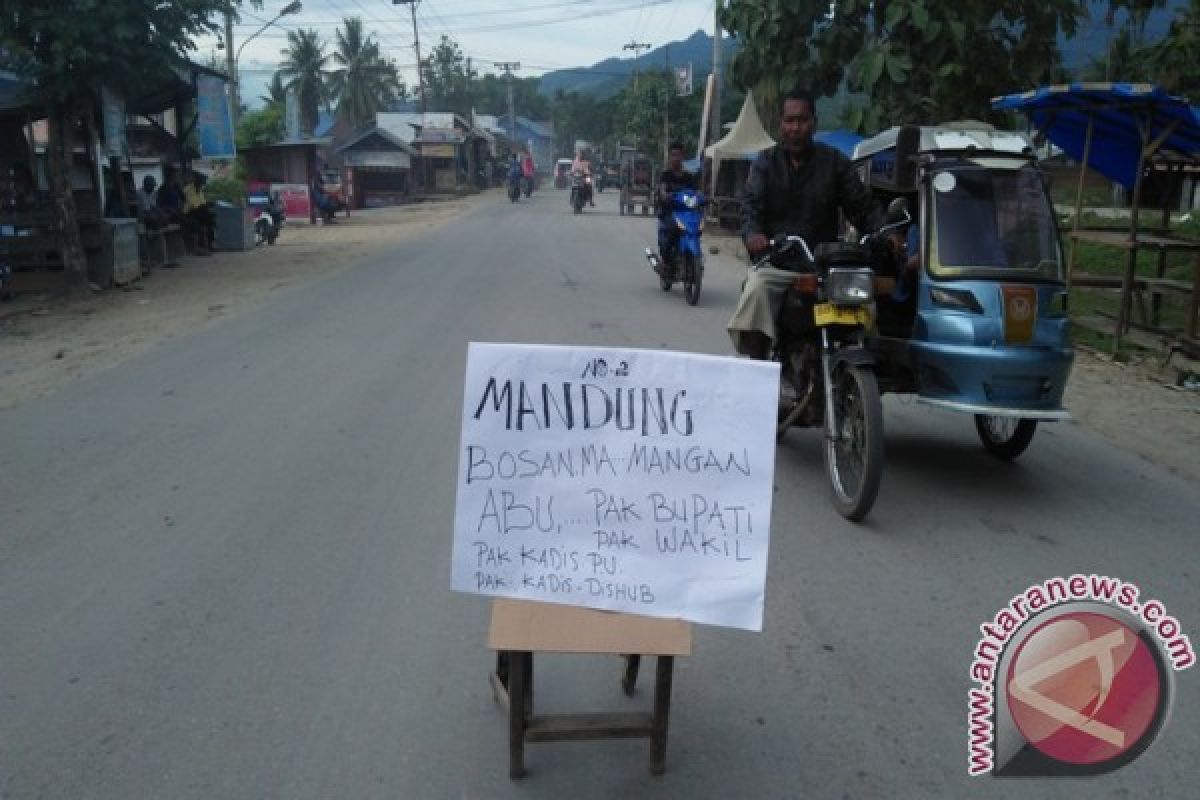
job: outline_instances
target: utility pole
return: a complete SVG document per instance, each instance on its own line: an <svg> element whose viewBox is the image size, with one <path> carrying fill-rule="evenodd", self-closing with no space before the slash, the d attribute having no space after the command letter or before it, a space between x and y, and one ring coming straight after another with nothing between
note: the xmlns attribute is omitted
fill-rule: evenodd
<svg viewBox="0 0 1200 800"><path fill-rule="evenodd" d="M665 53L667 80L667 89L665 93L664 106L663 149L664 156L663 161L664 167L669 159L670 134L669 119L669 106L671 98L676 89L676 81L671 68L669 53L669 43L665 48Z"/></svg>
<svg viewBox="0 0 1200 800"><path fill-rule="evenodd" d="M406 5L410 7L414 39L414 46L417 62L418 91L421 99L421 109L422 115L427 111L427 102L426 95L423 88L422 65L421 54L417 24L416 13L420 0L392 0L393 5Z"/></svg>
<svg viewBox="0 0 1200 800"><path fill-rule="evenodd" d="M635 55L635 61L633 73L634 77L634 88L636 93L638 85L638 75L637 60L640 56L641 50L648 50L652 45L648 43L640 43L635 40L623 45L623 50L632 50Z"/></svg>
<svg viewBox="0 0 1200 800"><path fill-rule="evenodd" d="M233 13L231 8L225 12L225 29L224 42L227 60L227 71L229 75L231 94L230 107L233 127L236 131L239 120L240 105L239 94L239 81L237 73L235 50L233 44Z"/></svg>
<svg viewBox="0 0 1200 800"><path fill-rule="evenodd" d="M494 66L504 71L507 79L508 98L508 102L510 122L510 138L515 148L517 144L514 103L513 96L513 88L512 83L514 70L519 70L521 66L519 62L493 62Z"/></svg>
<svg viewBox="0 0 1200 800"><path fill-rule="evenodd" d="M709 129L709 137L713 143L722 138L721 117L721 91L722 75L721 71L722 45L722 33L720 21L720 14L721 2L715 2L713 45L713 64L712 73L713 83L711 121ZM701 141L700 146L702 154L705 143Z"/></svg>

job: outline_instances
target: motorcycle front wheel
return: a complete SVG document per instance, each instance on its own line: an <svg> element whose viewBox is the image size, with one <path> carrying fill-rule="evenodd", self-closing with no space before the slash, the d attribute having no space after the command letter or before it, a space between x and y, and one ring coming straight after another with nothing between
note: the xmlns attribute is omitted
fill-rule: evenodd
<svg viewBox="0 0 1200 800"><path fill-rule="evenodd" d="M999 459L1011 461L1021 455L1029 446L1036 431L1037 421L1033 420L984 415L975 415L975 424L980 440L989 453Z"/></svg>
<svg viewBox="0 0 1200 800"><path fill-rule="evenodd" d="M701 284L701 276L696 264L695 256L689 252L683 252L683 282L684 298L688 305L693 306L697 305L700 296Z"/></svg>
<svg viewBox="0 0 1200 800"><path fill-rule="evenodd" d="M875 375L869 369L847 366L834 376L833 385L834 418L828 422L825 449L825 462L835 508L846 519L859 522L869 513L877 496L883 469L883 422L880 396Z"/></svg>

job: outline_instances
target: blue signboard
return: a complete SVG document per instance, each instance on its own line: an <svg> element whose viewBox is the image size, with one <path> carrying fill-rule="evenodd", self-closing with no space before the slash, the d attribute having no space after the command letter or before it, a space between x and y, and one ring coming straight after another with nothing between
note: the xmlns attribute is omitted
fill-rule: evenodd
<svg viewBox="0 0 1200 800"><path fill-rule="evenodd" d="M236 157L236 151L231 111L227 94L225 80L214 76L202 75L197 77L197 109L198 115L197 128L202 158L231 159Z"/></svg>

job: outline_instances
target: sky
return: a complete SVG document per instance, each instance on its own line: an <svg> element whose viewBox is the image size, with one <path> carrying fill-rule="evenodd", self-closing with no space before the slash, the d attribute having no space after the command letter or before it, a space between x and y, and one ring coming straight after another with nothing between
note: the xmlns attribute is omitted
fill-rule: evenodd
<svg viewBox="0 0 1200 800"><path fill-rule="evenodd" d="M416 15L422 53L426 55L444 34L451 36L481 72L496 71L492 62L515 61L521 64L519 75L532 76L564 67L589 66L608 57L631 57L632 53L621 48L630 41L657 46L689 36L698 29L712 32L715 0L420 0ZM408 6L393 5L392 0L303 0L303 11L280 19L243 47L239 60L243 102L253 107L279 61L289 29L316 28L333 48L335 32L344 16L357 16L398 64L408 85L416 85L411 12ZM289 0L265 0L262 11L255 11L246 3L243 18L234 28L235 50L287 5ZM214 37L199 39L197 60L206 60L212 54L225 58Z"/></svg>

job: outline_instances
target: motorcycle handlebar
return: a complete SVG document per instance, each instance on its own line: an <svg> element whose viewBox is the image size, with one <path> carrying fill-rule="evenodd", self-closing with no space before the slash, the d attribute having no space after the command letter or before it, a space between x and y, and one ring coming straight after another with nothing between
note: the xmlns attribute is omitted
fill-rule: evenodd
<svg viewBox="0 0 1200 800"><path fill-rule="evenodd" d="M784 254L799 247L806 259L811 263L815 263L815 258L806 240L802 236L780 234L770 241L768 249L758 261L751 268L756 271L762 266L769 261L772 256Z"/></svg>

